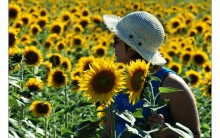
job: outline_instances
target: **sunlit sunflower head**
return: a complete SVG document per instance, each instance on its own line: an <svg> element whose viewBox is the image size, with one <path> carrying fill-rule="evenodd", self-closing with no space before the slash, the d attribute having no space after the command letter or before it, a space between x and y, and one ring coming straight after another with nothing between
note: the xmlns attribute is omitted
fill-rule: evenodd
<svg viewBox="0 0 220 138"><path fill-rule="evenodd" d="M43 29L44 25L45 27L48 22L48 18L46 17L39 17L36 22L40 27L41 29L42 27Z"/></svg>
<svg viewBox="0 0 220 138"><path fill-rule="evenodd" d="M67 78L68 80L66 73L65 75L64 71L61 70L57 68L56 69L52 69L49 74L48 76L47 83L48 81L48 86L60 87L67 84Z"/></svg>
<svg viewBox="0 0 220 138"><path fill-rule="evenodd" d="M99 119L100 117L100 119L106 116L106 112L104 111L106 108L106 106L105 105L101 105L97 107L97 115Z"/></svg>
<svg viewBox="0 0 220 138"><path fill-rule="evenodd" d="M192 52L188 51L183 51L180 55L180 61L185 64L191 63L190 62L192 58Z"/></svg>
<svg viewBox="0 0 220 138"><path fill-rule="evenodd" d="M90 22L90 18L86 17L82 17L84 18L79 18L81 19L77 22L84 28L86 28Z"/></svg>
<svg viewBox="0 0 220 138"><path fill-rule="evenodd" d="M19 19L20 17L20 19L23 23L23 25L29 25L30 24L32 20L32 16L27 13L20 15Z"/></svg>
<svg viewBox="0 0 220 138"><path fill-rule="evenodd" d="M53 54L48 54L47 56L50 62L52 63L53 67L58 67L61 63L63 57L62 56L60 53L51 53Z"/></svg>
<svg viewBox="0 0 220 138"><path fill-rule="evenodd" d="M8 37L9 41L9 45L10 49L12 47L17 47L17 37L18 31L17 30L12 28L11 26L9 29L9 34L8 32L9 38Z"/></svg>
<svg viewBox="0 0 220 138"><path fill-rule="evenodd" d="M9 59L10 57L12 61L16 63L20 63L22 59L22 56L23 50L19 48L9 48Z"/></svg>
<svg viewBox="0 0 220 138"><path fill-rule="evenodd" d="M15 19L19 16L20 12L21 11L19 6L15 4L9 4L9 16L8 14L10 20L11 19Z"/></svg>
<svg viewBox="0 0 220 138"><path fill-rule="evenodd" d="M191 69L192 70L187 71L186 74L187 78L189 78L190 82L191 85L195 87L198 87L199 83L200 85L201 79L202 77L200 73L196 71Z"/></svg>
<svg viewBox="0 0 220 138"><path fill-rule="evenodd" d="M208 61L204 63L202 67L203 73L206 73L204 74L211 72L211 66L212 68L211 61Z"/></svg>
<svg viewBox="0 0 220 138"><path fill-rule="evenodd" d="M131 61L129 65L127 67L127 71L126 86L129 90L128 91L129 95L129 99L130 103L134 104L139 100L143 87L144 89L144 85L148 72L148 68L149 70L150 63L147 63L143 60L137 59L139 60L133 61Z"/></svg>
<svg viewBox="0 0 220 138"><path fill-rule="evenodd" d="M36 35L40 33L41 31L41 30L40 26L36 24L32 24L31 26L30 24L30 34L32 35Z"/></svg>
<svg viewBox="0 0 220 138"><path fill-rule="evenodd" d="M102 18L99 14L95 14L94 16L93 14L93 22L97 24L103 23L102 22Z"/></svg>
<svg viewBox="0 0 220 138"><path fill-rule="evenodd" d="M32 112L34 116L39 117L43 116L47 116L51 113L52 109L52 107L50 103L46 101L47 102L39 101L38 100L31 103L33 104L30 105L30 109Z"/></svg>
<svg viewBox="0 0 220 138"><path fill-rule="evenodd" d="M30 92L36 91L40 91L43 87L43 81L38 78L30 78L26 83L26 87L28 88Z"/></svg>
<svg viewBox="0 0 220 138"><path fill-rule="evenodd" d="M56 35L61 35L62 34L64 30L64 26L62 22L53 22L50 27L50 32L53 33L58 34Z"/></svg>
<svg viewBox="0 0 220 138"><path fill-rule="evenodd" d="M71 13L68 11L63 11L60 16L62 22L66 24L72 20L71 17L72 19Z"/></svg>
<svg viewBox="0 0 220 138"><path fill-rule="evenodd" d="M98 45L93 47L93 52L95 57L103 57L107 55L107 48L101 45Z"/></svg>
<svg viewBox="0 0 220 138"><path fill-rule="evenodd" d="M78 46L83 45L85 41L84 38L80 35L75 35L73 38L72 42L72 46Z"/></svg>
<svg viewBox="0 0 220 138"><path fill-rule="evenodd" d="M79 76L73 77L71 75L71 80L70 85L72 92L77 92L78 91L80 87L79 84L80 77Z"/></svg>
<svg viewBox="0 0 220 138"><path fill-rule="evenodd" d="M95 60L95 57L94 56L90 56L88 57L81 57L78 61L76 65L76 67L82 71L85 71L91 69L89 67L91 63Z"/></svg>
<svg viewBox="0 0 220 138"><path fill-rule="evenodd" d="M124 87L124 79L123 70L118 70L116 64L110 60L102 58L99 58L97 59L91 63L90 69L85 72L81 78L79 85L80 86L80 90L84 91L84 95L90 100L94 103L100 102L100 104L110 105L113 100L113 96L114 96L120 91L125 88Z"/></svg>
<svg viewBox="0 0 220 138"><path fill-rule="evenodd" d="M50 49L53 45L53 41L49 40L47 40L43 42L43 47L46 49Z"/></svg>
<svg viewBox="0 0 220 138"><path fill-rule="evenodd" d="M193 55L192 59L195 64L200 66L203 65L207 60L208 62L208 55L204 52L206 51L200 50L199 50L195 51L195 53Z"/></svg>
<svg viewBox="0 0 220 138"><path fill-rule="evenodd" d="M79 24L74 24L73 27L74 32L76 33L80 33L84 31L83 27Z"/></svg>
<svg viewBox="0 0 220 138"><path fill-rule="evenodd" d="M205 79L203 83L204 84L202 89L201 89L203 93L202 95L204 96L211 97L212 93L211 95L212 80L211 76L211 72L205 74Z"/></svg>
<svg viewBox="0 0 220 138"><path fill-rule="evenodd" d="M82 70L77 68L73 70L72 70L70 74L71 78L80 77L81 76L81 72Z"/></svg>
<svg viewBox="0 0 220 138"><path fill-rule="evenodd" d="M29 46L25 47L23 54L25 63L28 65L34 65L38 66L42 63L43 59L42 55L40 51L41 50L39 50L34 46Z"/></svg>
<svg viewBox="0 0 220 138"><path fill-rule="evenodd" d="M63 69L64 67L65 71L71 71L72 66L71 65L71 60L70 62L69 58L62 58L61 65Z"/></svg>
<svg viewBox="0 0 220 138"><path fill-rule="evenodd" d="M197 35L198 31L194 28L191 28L187 33L187 34L189 37L193 37Z"/></svg>
<svg viewBox="0 0 220 138"><path fill-rule="evenodd" d="M63 40L61 40L57 42L55 46L58 51L60 51L64 49L65 49L66 45L66 42Z"/></svg>
<svg viewBox="0 0 220 138"><path fill-rule="evenodd" d="M178 74L180 74L182 72L182 68L180 63L175 62L171 62L173 63L170 63L168 67L172 70L176 72Z"/></svg>
<svg viewBox="0 0 220 138"><path fill-rule="evenodd" d="M46 9L40 9L39 13L39 17L46 17L48 13Z"/></svg>
<svg viewBox="0 0 220 138"><path fill-rule="evenodd" d="M89 8L84 8L80 10L81 12L81 16L84 17L89 17L90 16L90 12Z"/></svg>

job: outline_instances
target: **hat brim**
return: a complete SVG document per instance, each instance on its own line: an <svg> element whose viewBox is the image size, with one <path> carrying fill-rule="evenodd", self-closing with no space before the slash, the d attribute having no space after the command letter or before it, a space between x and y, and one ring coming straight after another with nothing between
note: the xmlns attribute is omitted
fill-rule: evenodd
<svg viewBox="0 0 220 138"><path fill-rule="evenodd" d="M126 31L121 27L117 24L121 21L122 18L119 17L114 15L103 15L103 19L104 23L107 27L107 28L124 42L128 45L133 49L139 53L143 58L149 62L150 62L154 65L162 65L166 63L166 61L164 57L162 57L162 56L158 50L157 49L156 53L149 50L144 47L140 47L132 43L128 38Z"/></svg>

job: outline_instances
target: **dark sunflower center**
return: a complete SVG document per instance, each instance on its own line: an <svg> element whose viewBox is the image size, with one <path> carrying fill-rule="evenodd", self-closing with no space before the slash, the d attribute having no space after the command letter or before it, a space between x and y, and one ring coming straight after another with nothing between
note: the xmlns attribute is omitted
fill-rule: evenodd
<svg viewBox="0 0 220 138"><path fill-rule="evenodd" d="M109 93L113 88L115 84L115 77L114 73L113 73L109 71L105 70L103 71L102 71L96 74L92 80L92 86L95 92L100 94L103 93Z"/></svg>
<svg viewBox="0 0 220 138"><path fill-rule="evenodd" d="M61 32L61 27L59 25L55 25L54 27L53 25L52 32L58 34Z"/></svg>
<svg viewBox="0 0 220 138"><path fill-rule="evenodd" d="M42 16L46 16L46 12L45 11L41 11L40 14Z"/></svg>
<svg viewBox="0 0 220 138"><path fill-rule="evenodd" d="M212 85L210 84L209 84L208 88L208 92L211 96L211 89Z"/></svg>
<svg viewBox="0 0 220 138"><path fill-rule="evenodd" d="M83 11L82 15L84 16L88 16L89 15L88 11Z"/></svg>
<svg viewBox="0 0 220 138"><path fill-rule="evenodd" d="M16 39L15 38L15 34L11 33L9 33L9 47L13 47L15 43Z"/></svg>
<svg viewBox="0 0 220 138"><path fill-rule="evenodd" d="M96 24L100 24L101 22L101 20L96 18L93 20Z"/></svg>
<svg viewBox="0 0 220 138"><path fill-rule="evenodd" d="M174 65L174 66L171 67L172 70L176 72L180 71L179 70L179 67Z"/></svg>
<svg viewBox="0 0 220 138"><path fill-rule="evenodd" d="M63 17L63 21L66 21L70 19L71 18L67 15L64 15Z"/></svg>
<svg viewBox="0 0 220 138"><path fill-rule="evenodd" d="M199 80L198 76L197 76L193 74L191 74L190 77L190 83L194 85L199 81Z"/></svg>
<svg viewBox="0 0 220 138"><path fill-rule="evenodd" d="M90 69L89 66L91 62L88 62L84 65L83 70L85 71L89 69Z"/></svg>
<svg viewBox="0 0 220 138"><path fill-rule="evenodd" d="M28 88L30 91L30 92L37 91L40 89L38 85L32 84L33 85L29 85Z"/></svg>
<svg viewBox="0 0 220 138"><path fill-rule="evenodd" d="M45 48L50 48L51 44L50 42L45 42L44 45Z"/></svg>
<svg viewBox="0 0 220 138"><path fill-rule="evenodd" d="M68 67L68 66L67 62L63 62L62 65L66 70Z"/></svg>
<svg viewBox="0 0 220 138"><path fill-rule="evenodd" d="M200 34L203 30L204 29L200 26L197 26L196 29Z"/></svg>
<svg viewBox="0 0 220 138"><path fill-rule="evenodd" d="M47 104L40 103L36 105L37 112L40 114L47 114L49 110L49 108Z"/></svg>
<svg viewBox="0 0 220 138"><path fill-rule="evenodd" d="M81 40L77 38L74 39L74 44L76 45L80 45L81 44Z"/></svg>
<svg viewBox="0 0 220 138"><path fill-rule="evenodd" d="M30 52L27 52L24 56L26 64L33 65L39 62L39 56L36 52L32 51L28 51Z"/></svg>
<svg viewBox="0 0 220 138"><path fill-rule="evenodd" d="M18 11L16 9L12 8L10 9L9 10L9 18L16 18L18 14Z"/></svg>
<svg viewBox="0 0 220 138"><path fill-rule="evenodd" d="M60 85L64 84L65 80L65 75L64 77L63 72L59 71L56 71L53 76L53 80L56 84Z"/></svg>
<svg viewBox="0 0 220 138"><path fill-rule="evenodd" d="M79 85L79 81L77 80L72 80L71 84L72 84L74 88L78 88L79 87L78 83Z"/></svg>
<svg viewBox="0 0 220 138"><path fill-rule="evenodd" d="M56 66L60 65L60 61L61 63L60 58L61 57L54 55L52 56L51 56L49 60L55 68Z"/></svg>
<svg viewBox="0 0 220 138"><path fill-rule="evenodd" d="M82 20L80 23L83 28L84 28L88 25L88 21L86 20Z"/></svg>
<svg viewBox="0 0 220 138"><path fill-rule="evenodd" d="M205 66L205 70L206 72L210 72L211 70L210 66Z"/></svg>
<svg viewBox="0 0 220 138"><path fill-rule="evenodd" d="M29 21L28 18L24 17L23 19L22 17L22 21L24 24L28 24Z"/></svg>
<svg viewBox="0 0 220 138"><path fill-rule="evenodd" d="M179 22L174 22L172 25L173 28L177 28L179 26Z"/></svg>
<svg viewBox="0 0 220 138"><path fill-rule="evenodd" d="M40 20L40 22L39 20L37 24L42 28L46 25L46 21L42 20Z"/></svg>
<svg viewBox="0 0 220 138"><path fill-rule="evenodd" d="M194 62L201 65L202 64L206 61L205 60L203 56L198 54L199 55L195 55L193 59L194 59Z"/></svg>
<svg viewBox="0 0 220 138"><path fill-rule="evenodd" d="M64 44L60 43L58 46L58 49L61 50L64 48Z"/></svg>
<svg viewBox="0 0 220 138"><path fill-rule="evenodd" d="M185 54L183 57L183 59L186 63L187 62L190 60L191 56L189 54Z"/></svg>
<svg viewBox="0 0 220 138"><path fill-rule="evenodd" d="M97 53L98 56L104 56L105 52L103 49L98 49L96 53Z"/></svg>
<svg viewBox="0 0 220 138"><path fill-rule="evenodd" d="M131 79L131 84L132 88L134 91L138 91L141 90L142 82L143 84L143 79L142 78L144 74L143 70L139 69L140 70L136 70L133 75Z"/></svg>
<svg viewBox="0 0 220 138"><path fill-rule="evenodd" d="M37 34L39 30L37 30L39 29L35 27L31 30L33 34Z"/></svg>

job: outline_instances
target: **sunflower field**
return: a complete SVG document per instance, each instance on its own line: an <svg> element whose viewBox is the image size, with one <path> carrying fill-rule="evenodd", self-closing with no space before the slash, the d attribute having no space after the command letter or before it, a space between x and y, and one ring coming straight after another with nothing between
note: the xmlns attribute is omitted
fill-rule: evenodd
<svg viewBox="0 0 220 138"><path fill-rule="evenodd" d="M195 97L199 113L201 129L201 137L207 138L211 137L211 57L211 0L169 0L165 1L159 0L68 0L10 0L8 5L9 15L8 31L9 39L8 55L9 61L9 91L8 95L9 105L9 138L79 138L99 137L103 129L101 118L104 115L99 111L104 107L99 107L94 103L99 99L107 104L112 101L110 94L105 97L100 97L93 91L85 94L84 91L89 91L92 87L88 83L88 78L95 80L104 74L94 76L103 68L107 68L112 71L105 74L111 79L115 79L118 82L104 88L100 87L94 88L100 93L99 89L106 89L106 92L113 87L121 90L123 84L120 70L117 68L123 68L124 64L113 64L115 57L114 50L111 46L113 42L113 34L111 34L103 23L102 16L105 14L114 14L121 17L133 11L146 11L156 16L165 28L165 39L159 50L168 62L164 65L173 70L187 82L191 89ZM93 62L94 69L87 76L83 76L84 72L89 71ZM115 74L116 78L111 78L113 71ZM97 64L103 64L101 67ZM110 99L106 101L106 97Z"/></svg>

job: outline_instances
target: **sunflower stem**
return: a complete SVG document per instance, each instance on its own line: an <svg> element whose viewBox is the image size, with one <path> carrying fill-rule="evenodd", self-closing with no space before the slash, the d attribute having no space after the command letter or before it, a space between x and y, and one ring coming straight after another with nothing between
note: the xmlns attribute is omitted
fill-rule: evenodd
<svg viewBox="0 0 220 138"><path fill-rule="evenodd" d="M47 120L46 116L44 116L45 124L45 138L47 138Z"/></svg>
<svg viewBox="0 0 220 138"><path fill-rule="evenodd" d="M113 106L111 103L109 110L111 117L110 116L111 128L111 138L116 138L115 129L115 119L113 110Z"/></svg>
<svg viewBox="0 0 220 138"><path fill-rule="evenodd" d="M65 90L64 88L65 94L65 108L67 106L68 100L68 98L66 86L65 84ZM68 115L66 111L65 116L65 128L67 128L68 119Z"/></svg>

